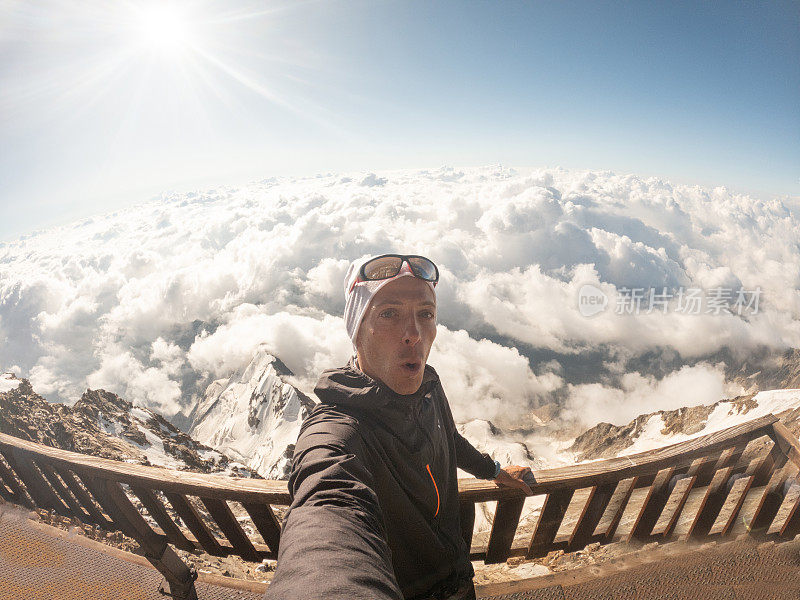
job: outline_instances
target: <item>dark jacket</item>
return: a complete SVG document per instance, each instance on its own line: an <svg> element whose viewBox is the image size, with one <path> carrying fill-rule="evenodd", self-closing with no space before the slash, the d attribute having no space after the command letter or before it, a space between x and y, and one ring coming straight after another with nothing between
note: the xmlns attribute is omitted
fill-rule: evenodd
<svg viewBox="0 0 800 600"><path fill-rule="evenodd" d="M487 479L494 477L495 463L488 455L480 453L458 433L438 376L432 366L426 366L421 387L415 394L403 396L365 375L351 363L344 368L325 371L314 389L321 402L304 422L296 444L289 486L292 502L283 526L276 573L265 598L374 599L412 597L429 592L446 579L471 577L473 573L468 550L460 532L456 467L460 467L475 476Z"/></svg>

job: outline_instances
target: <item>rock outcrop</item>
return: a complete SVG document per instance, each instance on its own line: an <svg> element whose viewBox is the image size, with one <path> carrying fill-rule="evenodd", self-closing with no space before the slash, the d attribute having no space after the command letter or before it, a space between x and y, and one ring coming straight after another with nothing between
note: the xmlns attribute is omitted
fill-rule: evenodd
<svg viewBox="0 0 800 600"><path fill-rule="evenodd" d="M250 475L241 465L232 464L226 456L196 441L151 410L136 406L113 393L103 390L87 390L72 407L48 401L35 392L27 379L21 379L16 386L0 394L0 432L49 446L85 454L147 465L165 466L171 468L201 472L231 471L237 474Z"/></svg>

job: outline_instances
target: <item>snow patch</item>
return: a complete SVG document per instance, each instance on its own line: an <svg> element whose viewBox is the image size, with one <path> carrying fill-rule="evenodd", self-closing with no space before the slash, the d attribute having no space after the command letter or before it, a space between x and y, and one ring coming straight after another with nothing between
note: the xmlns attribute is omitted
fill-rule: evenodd
<svg viewBox="0 0 800 600"><path fill-rule="evenodd" d="M730 401L720 402L709 415L704 427L699 431L690 435L678 433L671 435L665 435L661 433L665 426L663 418L660 414L652 415L632 445L621 452L620 456L629 455L680 442L725 429L766 415L771 413L776 415L782 412L800 407L800 389L765 390L756 394L753 400L757 405L748 410L744 405Z"/></svg>
<svg viewBox="0 0 800 600"><path fill-rule="evenodd" d="M17 379L13 373L5 373L0 376L0 393L5 393L18 388L21 383L21 380Z"/></svg>

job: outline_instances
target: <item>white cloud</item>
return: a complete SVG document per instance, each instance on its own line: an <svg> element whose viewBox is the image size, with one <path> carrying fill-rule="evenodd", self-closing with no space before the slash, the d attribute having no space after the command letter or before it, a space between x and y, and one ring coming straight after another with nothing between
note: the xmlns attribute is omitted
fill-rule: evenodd
<svg viewBox="0 0 800 600"><path fill-rule="evenodd" d="M499 421L508 421L522 416L527 411L538 406L548 395L563 384L562 379L550 370L538 376L532 372L528 360L515 349L502 346L485 339L473 340L465 330L451 331L440 325L429 359L440 377L456 421L461 422L473 419L485 419Z"/></svg>
<svg viewBox="0 0 800 600"><path fill-rule="evenodd" d="M713 403L717 400L742 394L744 390L737 384L726 383L723 364L713 365L703 363L693 366L685 366L661 379L636 373L627 373L622 376L620 388L606 386L599 383L576 385L568 385L569 397L562 415L564 419L588 427L602 421L622 426L640 415L659 410L670 410Z"/></svg>
<svg viewBox="0 0 800 600"><path fill-rule="evenodd" d="M342 318L326 315L318 318L285 312L266 314L254 305L242 305L231 314L229 322L218 328L213 334L197 338L188 352L188 359L193 368L214 378L229 376L232 371L247 364L260 344L264 344L272 354L279 357L297 377L297 383L305 393L311 393L321 370L345 364L352 353L352 345L346 333Z"/></svg>
<svg viewBox="0 0 800 600"><path fill-rule="evenodd" d="M173 416L179 406L180 388L178 383L170 379L166 371L155 368L147 368L128 352L110 354L105 357L99 368L89 375L85 381L91 389L104 389L115 393L127 399L132 399L135 403L149 407L168 416Z"/></svg>
<svg viewBox="0 0 800 600"><path fill-rule="evenodd" d="M671 401L651 372L622 389L581 387L605 381L614 360L623 372L627 361L652 352L697 361L727 347L743 355L761 345L777 348L800 345L800 247L800 216L776 200L764 201L725 190L673 185L660 179L555 169L522 172L492 167L475 169L362 173L267 181L246 186L172 195L143 205L88 219L0 245L0 366L16 365L51 400L75 400L87 386L101 385L169 413L187 409L187 371L221 377L248 360L257 344L266 342L295 373L306 392L323 369L344 363L351 350L340 319L344 303L341 282L350 259L370 253L401 251L426 254L440 265L442 278L437 290L441 328L433 356L458 416L512 415L558 391L578 402L595 391L608 401L639 406ZM621 287L673 286L762 288L761 312L744 319L734 315L614 315L614 298ZM610 310L588 319L577 312L577 291L588 282L603 290L611 299ZM697 389L712 402L726 389L701 370L687 372L707 383ZM693 388L679 370L665 380Z"/></svg>

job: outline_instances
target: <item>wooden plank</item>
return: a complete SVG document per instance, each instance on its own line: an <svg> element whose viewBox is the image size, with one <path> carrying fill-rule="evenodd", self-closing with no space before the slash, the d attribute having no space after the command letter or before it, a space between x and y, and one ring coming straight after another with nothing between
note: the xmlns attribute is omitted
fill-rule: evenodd
<svg viewBox="0 0 800 600"><path fill-rule="evenodd" d="M110 531L119 531L131 537L126 527L126 521L124 516L109 495L106 487L105 480L98 478L90 477L86 475L78 474L80 480L108 517L110 521ZM163 542L166 543L166 537Z"/></svg>
<svg viewBox="0 0 800 600"><path fill-rule="evenodd" d="M636 476L635 489L645 488L649 488L652 484L657 474L657 470L656 472L647 473L645 474Z"/></svg>
<svg viewBox="0 0 800 600"><path fill-rule="evenodd" d="M633 491L636 487L638 482L639 477L634 477L619 482L606 510L593 535L594 538L598 538L605 542L612 540Z"/></svg>
<svg viewBox="0 0 800 600"><path fill-rule="evenodd" d="M199 548L184 535L183 531L177 526L166 510L164 506L153 491L147 488L132 485L131 490L139 499L152 518L155 520L170 542L180 549L193 552Z"/></svg>
<svg viewBox="0 0 800 600"><path fill-rule="evenodd" d="M690 466L686 474L689 477L695 477L695 481L694 485L697 487L703 487L709 483L717 469L717 463L722 456L722 452L718 455L703 456L694 460Z"/></svg>
<svg viewBox="0 0 800 600"><path fill-rule="evenodd" d="M13 492L8 488L6 486L3 482L2 477L0 477L0 498L6 502L13 502L14 496Z"/></svg>
<svg viewBox="0 0 800 600"><path fill-rule="evenodd" d="M39 508L53 510L63 517L72 517L68 508L61 500L47 482L28 456L13 449L0 448L0 450L7 462L22 481L31 497Z"/></svg>
<svg viewBox="0 0 800 600"><path fill-rule="evenodd" d="M749 535L759 536L767 531L768 526L772 523L779 509L783 499L782 487L789 476L788 470L789 466L774 472L769 481L763 490L761 496L757 502L751 521L748 527Z"/></svg>
<svg viewBox="0 0 800 600"><path fill-rule="evenodd" d="M676 467L669 467L659 471L650 487L642 504L626 541L630 542L635 539L644 540L648 538L660 515L669 497L669 483L675 472Z"/></svg>
<svg viewBox="0 0 800 600"><path fill-rule="evenodd" d="M165 492L165 495L186 526L194 535L204 550L209 554L216 556L227 556L228 554L220 544L215 536L208 528L194 506L191 503L185 495Z"/></svg>
<svg viewBox="0 0 800 600"><path fill-rule="evenodd" d="M703 487L710 484L717 472L726 467L731 467L731 475L736 472L738 462L748 444L744 443L724 449L720 454L711 473L711 476L704 479L699 478L695 483L695 488Z"/></svg>
<svg viewBox="0 0 800 600"><path fill-rule="evenodd" d="M504 562L508 557L526 496L520 496L515 498L500 500L498 501L487 546L485 564Z"/></svg>
<svg viewBox="0 0 800 600"><path fill-rule="evenodd" d="M246 560L253 562L260 562L260 558L252 543L232 513L227 503L223 500L212 498L200 498L201 501L226 537L231 542L234 552Z"/></svg>
<svg viewBox="0 0 800 600"><path fill-rule="evenodd" d="M459 516L462 539L464 539L468 551L471 547L474 529L475 515L475 504L472 502L459 502Z"/></svg>
<svg viewBox="0 0 800 600"><path fill-rule="evenodd" d="M663 510L652 531L652 535L666 538L671 535L675 527L691 490L700 475L693 475L679 479L672 490Z"/></svg>
<svg viewBox="0 0 800 600"><path fill-rule="evenodd" d="M741 457L746 447L746 444L741 444L736 446L725 449L720 455L716 463L714 471L730 466L734 468L736 464ZM698 484L702 483L701 480Z"/></svg>
<svg viewBox="0 0 800 600"><path fill-rule="evenodd" d="M63 466L78 474L109 479L130 485L136 485L186 495L224 499L232 501L287 505L290 501L286 482L174 471L169 469L125 463L44 446L0 433L0 448L12 447L35 458L44 456L55 466ZM528 479L535 495L563 489L577 489L605 484L636 476L644 476L673 465L677 470L686 467L697 457L710 454L731 446L751 440L773 431L772 426L778 419L772 415L765 416L730 428L646 452L589 463L536 471ZM500 487L492 482L471 479L458 482L461 497L475 502L517 497L518 492L515 488Z"/></svg>
<svg viewBox="0 0 800 600"><path fill-rule="evenodd" d="M268 504L253 503L243 503L243 506L250 516L254 524L264 541L277 558L281 528L271 508Z"/></svg>
<svg viewBox="0 0 800 600"><path fill-rule="evenodd" d="M574 494L573 489L563 489L548 494L543 506L526 555L529 559L545 556L549 551Z"/></svg>
<svg viewBox="0 0 800 600"><path fill-rule="evenodd" d="M745 475L735 480L722 507L716 520L709 531L709 536L714 535L724 536L730 531L741 508L754 480L754 475Z"/></svg>
<svg viewBox="0 0 800 600"><path fill-rule="evenodd" d="M754 475L753 487L759 487L767 484L772 476L773 472L783 467L788 459L779 446L773 442L772 447L769 452L762 456L758 465L756 465L752 472L747 473Z"/></svg>
<svg viewBox="0 0 800 600"><path fill-rule="evenodd" d="M800 444L797 439L782 422L776 421L772 426L772 438L775 443L788 458L791 461L800 468Z"/></svg>
<svg viewBox="0 0 800 600"><path fill-rule="evenodd" d="M709 536L716 535L726 536L733 526L738 515L751 488L755 487L757 483L759 487L767 483L776 465L784 466L786 459L774 443L769 452L759 457L754 458L749 464L743 476L735 480L717 519L709 532ZM749 481L738 483L742 478L749 478Z"/></svg>
<svg viewBox="0 0 800 600"><path fill-rule="evenodd" d="M733 468L729 466L719 470L714 476L711 482L707 487L704 495L700 502L699 508L686 534L685 538L702 538L707 536L723 505L728 494L727 481L732 474Z"/></svg>
<svg viewBox="0 0 800 600"><path fill-rule="evenodd" d="M582 512L569 538L567 546L569 551L574 551L585 547L592 539L593 534L609 503L617 486L617 482L611 483L593 487L589 497L584 505Z"/></svg>
<svg viewBox="0 0 800 600"><path fill-rule="evenodd" d="M6 465L5 460L0 460L0 476L5 484L13 494L12 501L31 509L35 508L33 503L13 472Z"/></svg>
<svg viewBox="0 0 800 600"><path fill-rule="evenodd" d="M81 454L38 444L0 433L0 449L12 448L34 459L45 458L54 466L64 466L77 474L114 480L124 484L140 486L188 495L219 498L234 501L252 501L280 505L290 505L287 482L252 478L243 478L173 470L161 467L146 466Z"/></svg>
<svg viewBox="0 0 800 600"><path fill-rule="evenodd" d="M50 465L46 462L42 462L37 465L43 475L58 494L61 499L65 502L73 516L83 523L91 523L91 518L83 509L80 504L73 496Z"/></svg>
<svg viewBox="0 0 800 600"><path fill-rule="evenodd" d="M99 508L99 504L94 501L85 487L80 484L71 471L60 466L53 466L54 470L59 474L64 482L89 515L90 521L108 531L112 531L116 529Z"/></svg>
<svg viewBox="0 0 800 600"><path fill-rule="evenodd" d="M800 498L795 500L795 501L780 531L780 537L787 539L792 539L800 533L800 511L798 507L800 504Z"/></svg>
<svg viewBox="0 0 800 600"><path fill-rule="evenodd" d="M774 520L768 530L766 535L771 535L775 534L783 537L789 526L800 504L800 483L794 480L788 480L784 486L788 488Z"/></svg>

